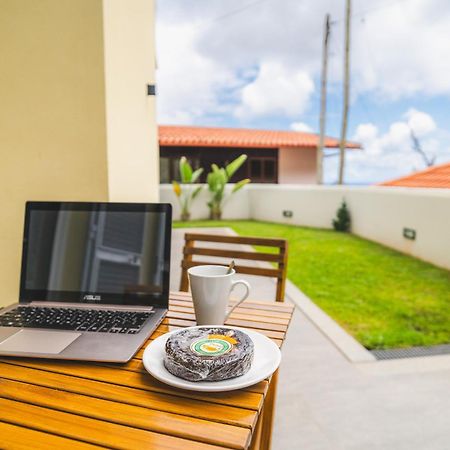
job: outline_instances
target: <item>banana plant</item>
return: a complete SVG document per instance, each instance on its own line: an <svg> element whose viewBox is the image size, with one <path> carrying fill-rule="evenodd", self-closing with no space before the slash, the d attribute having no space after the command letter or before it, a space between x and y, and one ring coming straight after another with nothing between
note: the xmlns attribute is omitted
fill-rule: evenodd
<svg viewBox="0 0 450 450"><path fill-rule="evenodd" d="M220 220L222 216L223 206L231 195L239 190L244 186L250 182L250 179L244 179L234 184L228 196L225 191L226 185L234 174L242 165L247 160L247 155L243 154L234 160L223 168L219 168L216 164L212 164L211 171L207 176L207 180L208 188L211 194L208 204L210 211L210 219L215 220Z"/></svg>
<svg viewBox="0 0 450 450"><path fill-rule="evenodd" d="M194 172L186 157L182 156L179 163L181 183L174 180L172 183L173 189L181 208L181 221L188 221L190 218L190 210L192 203L199 194L203 187L202 185L195 187L193 183L196 183L203 171L203 168L198 168Z"/></svg>

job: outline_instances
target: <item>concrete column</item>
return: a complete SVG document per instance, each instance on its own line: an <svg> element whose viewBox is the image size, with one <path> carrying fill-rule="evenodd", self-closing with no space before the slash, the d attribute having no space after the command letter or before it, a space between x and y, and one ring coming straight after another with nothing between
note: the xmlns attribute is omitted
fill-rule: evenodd
<svg viewBox="0 0 450 450"><path fill-rule="evenodd" d="M24 209L26 200L121 201L158 201L158 147L154 109L155 98L147 96L146 83L154 83L154 0L0 0L0 53L2 60L0 75L0 218L0 306L18 301L18 293Z"/></svg>
<svg viewBox="0 0 450 450"><path fill-rule="evenodd" d="M109 200L114 201L157 201L159 194L159 152L155 114L155 96L147 96L147 84L155 84L154 8L153 0L103 0L106 115Z"/></svg>

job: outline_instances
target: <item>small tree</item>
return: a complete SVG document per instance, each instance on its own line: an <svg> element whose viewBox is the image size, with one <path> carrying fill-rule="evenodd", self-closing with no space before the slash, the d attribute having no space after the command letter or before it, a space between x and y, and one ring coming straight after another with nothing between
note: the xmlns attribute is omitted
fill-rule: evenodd
<svg viewBox="0 0 450 450"><path fill-rule="evenodd" d="M345 200L343 200L340 207L337 211L337 215L335 219L333 219L333 226L336 231L346 232L350 231L351 221L351 217Z"/></svg>
<svg viewBox="0 0 450 450"><path fill-rule="evenodd" d="M194 171L184 155L180 160L179 166L180 170L181 184L174 180L172 183L174 192L177 198L181 208L181 221L188 221L190 218L190 209L192 202L198 195L204 186L195 187L192 185L196 182L203 171L203 167Z"/></svg>
<svg viewBox="0 0 450 450"><path fill-rule="evenodd" d="M410 128L410 138L411 136L413 150L420 154L421 157L427 167L431 167L435 164L436 156L437 155L427 155L427 154L423 149L421 144L418 138L414 132L412 128Z"/></svg>
<svg viewBox="0 0 450 450"><path fill-rule="evenodd" d="M247 158L247 155L243 154L234 160L224 168L220 168L215 164L211 164L212 171L207 176L208 188L211 194L210 200L207 205L210 209L210 219L215 220L219 220L221 219L223 207L227 199L225 189L228 182L233 175L241 166ZM230 195L236 192L251 181L249 179L244 179L234 184L232 189Z"/></svg>

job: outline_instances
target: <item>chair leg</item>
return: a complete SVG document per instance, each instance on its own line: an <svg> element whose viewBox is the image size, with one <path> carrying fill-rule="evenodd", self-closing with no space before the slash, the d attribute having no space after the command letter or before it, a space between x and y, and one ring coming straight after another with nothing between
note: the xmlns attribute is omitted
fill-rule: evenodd
<svg viewBox="0 0 450 450"><path fill-rule="evenodd" d="M188 277L187 270L183 268L182 271L181 276L180 287L180 291L187 292L189 291L189 282Z"/></svg>
<svg viewBox="0 0 450 450"><path fill-rule="evenodd" d="M180 291L189 292L189 282L187 270L188 270L184 263L192 262L193 258L192 254L188 253L188 249L194 248L194 241L189 239L185 233L185 244L183 250L183 259L181 263L181 268L182 270L180 284Z"/></svg>

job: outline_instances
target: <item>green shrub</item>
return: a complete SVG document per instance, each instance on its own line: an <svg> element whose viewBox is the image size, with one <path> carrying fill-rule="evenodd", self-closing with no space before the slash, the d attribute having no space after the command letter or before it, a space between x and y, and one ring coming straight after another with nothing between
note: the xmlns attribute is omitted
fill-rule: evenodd
<svg viewBox="0 0 450 450"><path fill-rule="evenodd" d="M204 186L194 186L203 171L203 167L194 171L184 155L180 160L179 165L180 168L181 184L174 180L172 183L174 192L180 205L181 211L181 220L186 221L190 219L190 211L191 205Z"/></svg>
<svg viewBox="0 0 450 450"><path fill-rule="evenodd" d="M207 176L207 182L210 195L210 201L207 203L210 210L210 220L221 220L223 207L227 199L225 192L225 189L227 184L233 175L247 159L247 155L243 154L227 165L223 168L219 168L216 164L211 164L212 171ZM249 179L244 179L236 183L235 183L229 196L236 192L251 181Z"/></svg>
<svg viewBox="0 0 450 450"><path fill-rule="evenodd" d="M349 232L351 225L351 218L350 213L345 200L343 200L340 207L337 211L336 219L333 219L333 226L336 231L345 232Z"/></svg>

